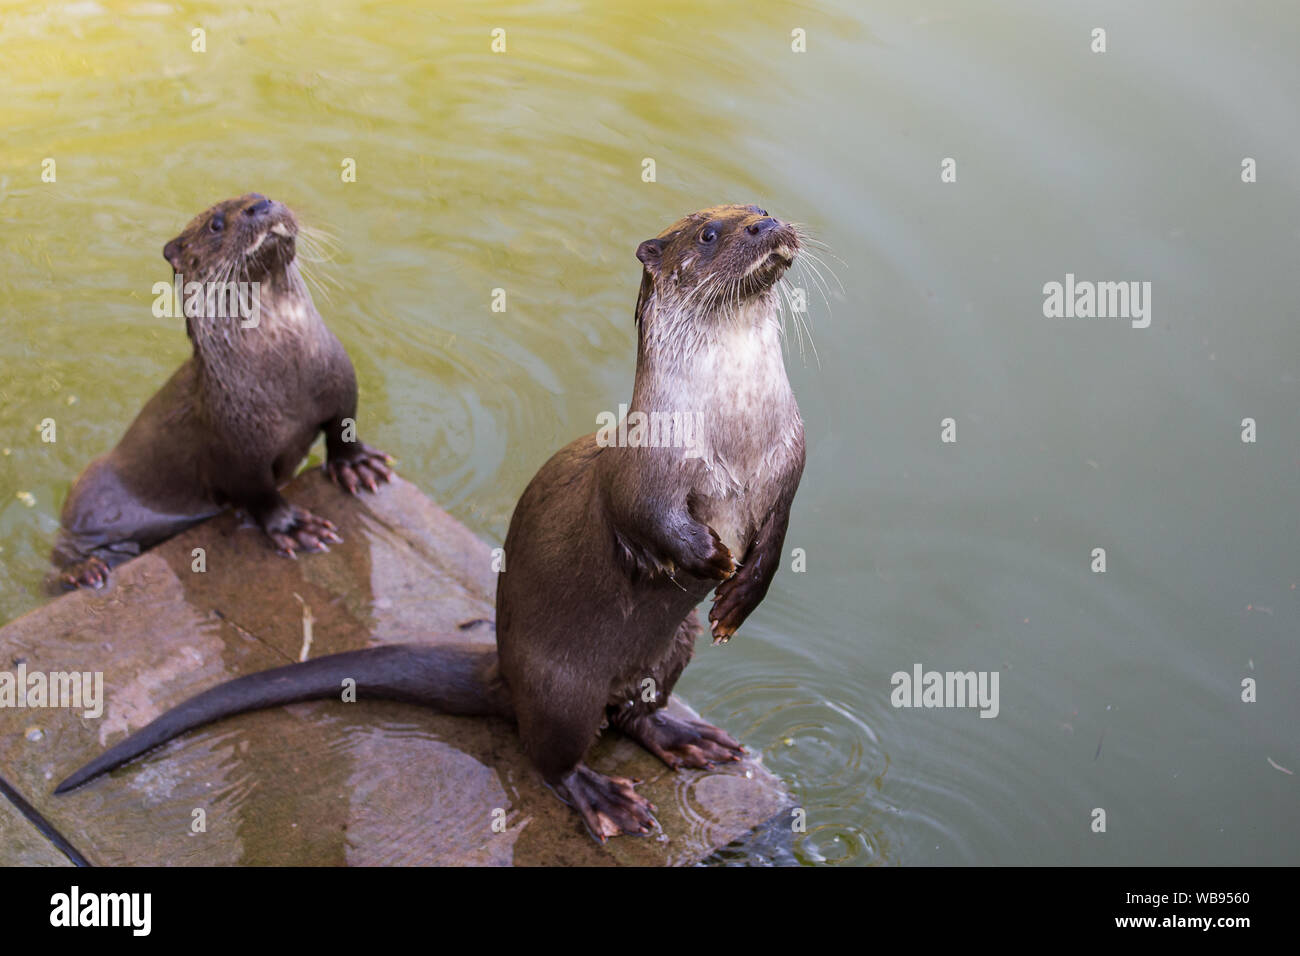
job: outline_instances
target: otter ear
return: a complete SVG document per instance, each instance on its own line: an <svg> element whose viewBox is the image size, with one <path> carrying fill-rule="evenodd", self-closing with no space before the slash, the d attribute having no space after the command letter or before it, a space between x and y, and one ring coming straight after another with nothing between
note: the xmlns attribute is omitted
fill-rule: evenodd
<svg viewBox="0 0 1300 956"><path fill-rule="evenodd" d="M181 237L177 237L168 242L165 246L163 252L164 258L171 264L175 271L182 272L182 261L180 256L183 246Z"/></svg>
<svg viewBox="0 0 1300 956"><path fill-rule="evenodd" d="M650 273L657 277L659 273L663 250L665 246L664 240L656 238L642 242L637 248L636 255Z"/></svg>

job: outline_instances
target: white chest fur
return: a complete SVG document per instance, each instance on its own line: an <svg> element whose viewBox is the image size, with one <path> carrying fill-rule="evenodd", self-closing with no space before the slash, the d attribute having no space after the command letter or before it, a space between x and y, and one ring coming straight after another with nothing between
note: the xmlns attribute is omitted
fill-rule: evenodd
<svg viewBox="0 0 1300 956"><path fill-rule="evenodd" d="M726 320L713 334L701 338L657 384L657 407L693 414L699 431L698 454L683 463L692 470L699 519L712 526L734 555L743 555L751 533L775 503L776 494L793 463L802 426L784 366L779 327L770 307L755 303ZM672 397L692 396L694 408L674 408Z"/></svg>

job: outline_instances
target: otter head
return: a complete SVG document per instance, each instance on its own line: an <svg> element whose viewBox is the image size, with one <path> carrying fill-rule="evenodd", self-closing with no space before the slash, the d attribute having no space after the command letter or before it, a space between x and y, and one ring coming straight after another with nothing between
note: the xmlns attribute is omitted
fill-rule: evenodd
<svg viewBox="0 0 1300 956"><path fill-rule="evenodd" d="M179 235L165 245L163 255L177 273L183 275L186 281L259 281L269 274L286 269L294 258L298 226L292 212L284 205L254 192L244 196L219 203L194 218Z"/></svg>
<svg viewBox="0 0 1300 956"><path fill-rule="evenodd" d="M720 205L688 215L655 238L641 243L636 253L644 268L636 310L636 322L641 326L652 308L655 312L682 315L695 322L737 313L748 301L769 297L799 251L799 239L795 227L768 215L766 211L754 205Z"/></svg>

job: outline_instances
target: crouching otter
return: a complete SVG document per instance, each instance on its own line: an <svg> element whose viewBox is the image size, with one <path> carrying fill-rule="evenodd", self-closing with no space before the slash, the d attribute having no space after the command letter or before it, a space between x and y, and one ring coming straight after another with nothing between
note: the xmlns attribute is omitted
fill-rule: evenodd
<svg viewBox="0 0 1300 956"><path fill-rule="evenodd" d="M246 509L281 554L325 550L339 539L332 522L286 502L277 489L291 477L320 431L325 431L328 475L352 494L392 477L387 456L355 440L356 378L345 350L319 317L296 263L297 222L289 208L256 193L219 203L194 219L163 251L177 278L201 294L185 297L186 327L194 352L142 409L115 449L91 463L75 483L62 510L60 535L52 556L64 587L104 587L110 568L229 506Z"/></svg>
<svg viewBox="0 0 1300 956"><path fill-rule="evenodd" d="M556 452L530 482L515 508L505 543L506 570L499 575L496 605L497 648L469 645L392 645L334 655L235 679L179 705L65 780L55 792L64 793L188 729L231 714L306 699L338 696L345 678L355 679L357 696L413 701L455 714L499 714L516 720L525 752L550 786L577 810L596 839L651 830L654 809L629 780L601 775L583 761L607 721L674 768L739 759L743 749L727 733L704 722L678 718L662 710L690 658L699 629L694 609L712 590L711 629L715 643L727 641L763 599L776 571L804 459L803 427L783 366L776 285L799 252L798 232L755 206L712 207L686 217L636 250L644 269L635 314L638 337L637 369L628 418L685 417L698 425L691 442L603 442L593 433Z"/></svg>

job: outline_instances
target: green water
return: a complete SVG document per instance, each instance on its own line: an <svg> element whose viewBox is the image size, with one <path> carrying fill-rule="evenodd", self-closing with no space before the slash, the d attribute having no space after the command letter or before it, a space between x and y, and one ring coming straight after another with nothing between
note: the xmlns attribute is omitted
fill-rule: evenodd
<svg viewBox="0 0 1300 956"><path fill-rule="evenodd" d="M808 462L786 546L806 549L807 572L780 574L766 602L725 651L702 646L680 689L697 708L762 752L809 816L795 847L800 860L857 863L1297 863L1299 782L1300 744L1297 380L1299 9L1264 3L518 3L278 3L270 13L235 4L81 2L0 9L0 620L37 607L61 501L81 467L114 443L140 406L188 352L182 328L150 313L152 283L170 277L160 249L197 212L214 201L255 189L337 237L338 254L318 266L320 311L350 351L361 385L361 435L399 458L399 470L487 540L502 539L516 497L545 458L631 394L638 243L688 211L722 201L756 202L828 242L842 291L808 295L816 360L791 341L787 365L807 423ZM1150 328L1115 319L1045 319L1042 286L1066 277L1152 282ZM999 672L1000 713L891 707L891 674L924 668ZM37 427L48 416L60 423L56 444L42 443ZM1107 28L1108 52L1090 52L1090 30ZM1242 157L1258 160L1258 183L1241 182ZM940 443L940 420L956 420L957 443ZM506 29L507 53L490 52L492 28ZM1246 677L1258 680L1258 703L1239 700ZM1244 417L1258 421L1258 442L1240 441ZM957 160L957 182L939 181L944 157ZM508 311L491 312L492 289L507 289ZM1107 549L1106 574L1089 570L1095 547ZM793 28L807 30L807 53L791 52ZM1106 809L1107 833L1091 832L1093 808ZM206 29L206 53L190 51L195 26ZM57 182L40 181L44 158L56 159ZM657 182L641 181L643 158L655 159ZM343 159L356 160L356 183L340 180Z"/></svg>

